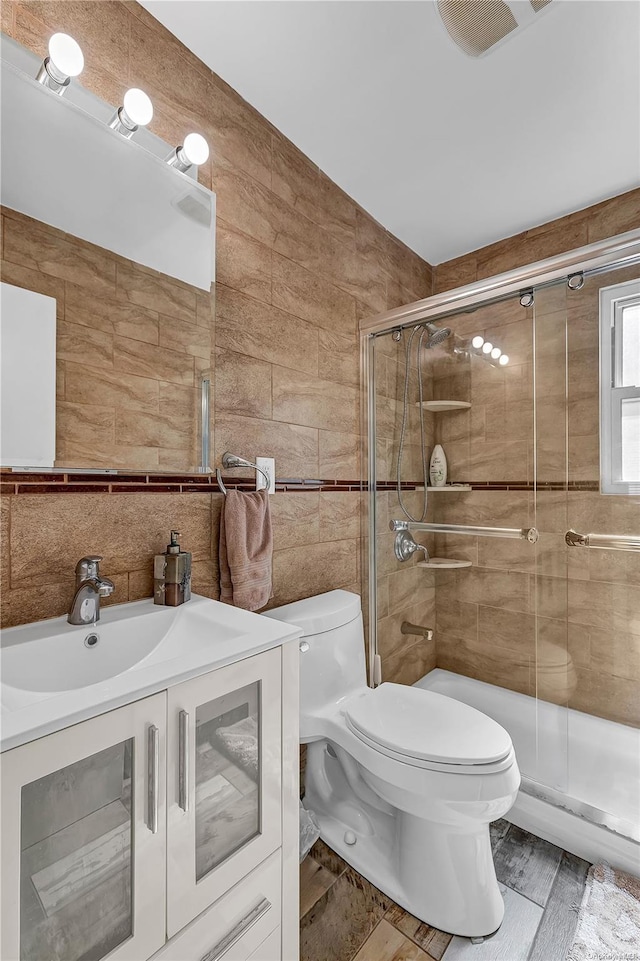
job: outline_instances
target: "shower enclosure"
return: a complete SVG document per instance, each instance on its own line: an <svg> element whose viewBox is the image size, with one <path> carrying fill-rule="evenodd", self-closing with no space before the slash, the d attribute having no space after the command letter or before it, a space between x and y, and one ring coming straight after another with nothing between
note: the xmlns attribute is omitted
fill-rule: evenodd
<svg viewBox="0 0 640 961"><path fill-rule="evenodd" d="M497 719L511 733L523 777L522 790L511 816L515 822L588 858L603 857L637 873L640 865L640 321L640 253L640 230L402 308L360 324L367 394L368 534L366 541L370 681L415 683L470 703ZM429 458L436 443L443 446L449 467L445 486L427 487Z"/></svg>

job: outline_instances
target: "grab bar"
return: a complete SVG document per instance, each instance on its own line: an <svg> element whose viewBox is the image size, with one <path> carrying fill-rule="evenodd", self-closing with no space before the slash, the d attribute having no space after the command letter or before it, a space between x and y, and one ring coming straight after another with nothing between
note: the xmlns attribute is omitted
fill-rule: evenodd
<svg viewBox="0 0 640 961"><path fill-rule="evenodd" d="M606 550L640 551L640 536L628 535L619 535L599 534L591 533L583 534L571 529L565 533L565 541L568 546L573 547L582 547Z"/></svg>
<svg viewBox="0 0 640 961"><path fill-rule="evenodd" d="M222 464L225 469L235 469L244 467L254 469L260 473L265 478L267 494L269 492L270 484L270 480L269 476L264 470L253 463L229 452L225 452L222 457ZM222 493L226 496L227 490L222 480L220 469L216 469L216 477L218 485Z"/></svg>
<svg viewBox="0 0 640 961"><path fill-rule="evenodd" d="M532 543L536 543L539 536L537 529L533 527L519 529L458 525L438 524L397 520L391 520L389 526L391 531L404 531L408 530L434 533L455 534L492 537L524 539Z"/></svg>

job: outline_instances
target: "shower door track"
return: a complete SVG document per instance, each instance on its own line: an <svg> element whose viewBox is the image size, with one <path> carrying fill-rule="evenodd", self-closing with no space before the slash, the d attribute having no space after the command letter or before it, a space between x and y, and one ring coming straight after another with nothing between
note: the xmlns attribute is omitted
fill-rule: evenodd
<svg viewBox="0 0 640 961"><path fill-rule="evenodd" d="M377 520L376 515L376 498L377 482L374 342L377 336L430 320L434 320L531 291L533 287L540 288L577 274L587 277L616 267L631 266L640 261L640 229L636 229L506 272L391 310L359 322L361 346L361 383L366 384L366 401L363 405L363 436L367 439L368 521L367 552L363 559L368 572L367 592L369 621L368 656L369 684L373 686L380 681L377 642L376 547Z"/></svg>

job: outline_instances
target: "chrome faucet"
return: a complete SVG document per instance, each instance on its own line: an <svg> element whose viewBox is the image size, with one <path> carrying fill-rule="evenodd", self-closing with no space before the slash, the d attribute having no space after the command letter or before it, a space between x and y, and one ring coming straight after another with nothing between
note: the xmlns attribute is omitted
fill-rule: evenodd
<svg viewBox="0 0 640 961"><path fill-rule="evenodd" d="M76 589L68 617L68 623L75 625L84 625L96 623L100 618L100 597L109 596L115 591L115 586L111 580L101 577L99 571L99 562L103 559L102 556L88 556L82 558L78 563L75 570L76 580Z"/></svg>

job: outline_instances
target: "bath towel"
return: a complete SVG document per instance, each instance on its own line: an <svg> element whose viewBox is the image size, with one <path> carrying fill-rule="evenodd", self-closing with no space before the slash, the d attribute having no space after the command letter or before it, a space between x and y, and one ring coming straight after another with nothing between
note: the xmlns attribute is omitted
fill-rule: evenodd
<svg viewBox="0 0 640 961"><path fill-rule="evenodd" d="M248 610L254 611L264 607L272 596L272 534L269 495L265 490L247 493L230 489L225 496L220 523L219 554L220 566L220 601Z"/></svg>

